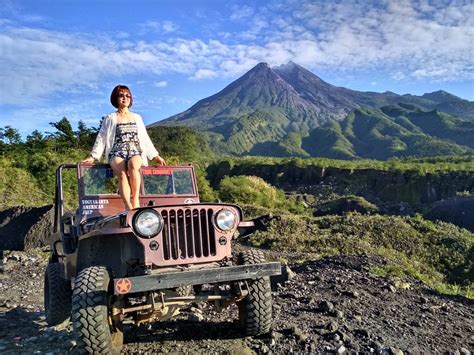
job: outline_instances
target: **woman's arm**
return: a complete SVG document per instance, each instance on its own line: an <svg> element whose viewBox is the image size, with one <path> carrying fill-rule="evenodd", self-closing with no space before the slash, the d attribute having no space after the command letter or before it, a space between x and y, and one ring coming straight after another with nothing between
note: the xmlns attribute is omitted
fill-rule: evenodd
<svg viewBox="0 0 474 355"><path fill-rule="evenodd" d="M93 163L95 159L93 157L89 157L85 159L80 162L86 164L91 164Z"/></svg>
<svg viewBox="0 0 474 355"><path fill-rule="evenodd" d="M96 160L100 160L104 152L107 132L107 126L106 122L109 118L109 116L105 117L101 125L101 127L98 133L93 147L91 153L89 157L81 161L81 163L91 164L92 163Z"/></svg>
<svg viewBox="0 0 474 355"><path fill-rule="evenodd" d="M110 120L110 116L106 116L103 121L100 129L97 136L89 158L87 159L93 158L91 159L100 160L104 152L106 144L107 135L107 131L108 121Z"/></svg>
<svg viewBox="0 0 474 355"><path fill-rule="evenodd" d="M162 166L166 165L166 163L164 159L159 155L155 156L152 160L154 160L158 163L157 164Z"/></svg>
<svg viewBox="0 0 474 355"><path fill-rule="evenodd" d="M147 156L148 160L154 160L160 165L165 165L165 161L159 154L149 136L145 126L143 120L140 115L136 114L135 113L137 123L142 131L143 135L142 136L144 142L139 141L141 145L143 144L142 149L144 149Z"/></svg>

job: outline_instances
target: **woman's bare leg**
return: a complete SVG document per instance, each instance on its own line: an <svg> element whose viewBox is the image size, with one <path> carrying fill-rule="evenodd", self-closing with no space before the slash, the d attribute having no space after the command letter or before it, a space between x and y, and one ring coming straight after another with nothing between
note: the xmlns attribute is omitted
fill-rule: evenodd
<svg viewBox="0 0 474 355"><path fill-rule="evenodd" d="M139 206L139 199L140 187L141 183L140 168L142 165L142 161L141 156L137 155L131 158L128 163L128 169L130 181L131 193L131 203L133 208L137 208L141 206Z"/></svg>
<svg viewBox="0 0 474 355"><path fill-rule="evenodd" d="M126 165L124 159L116 157L109 162L114 172L118 179L119 193L125 205L125 209L129 210L133 209L133 207L130 199L131 193L130 185L127 174Z"/></svg>

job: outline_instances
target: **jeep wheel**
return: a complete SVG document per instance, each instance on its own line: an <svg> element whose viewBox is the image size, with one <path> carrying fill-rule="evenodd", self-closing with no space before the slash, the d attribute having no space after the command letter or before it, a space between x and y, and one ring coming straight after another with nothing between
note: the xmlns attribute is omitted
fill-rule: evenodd
<svg viewBox="0 0 474 355"><path fill-rule="evenodd" d="M48 326L54 326L60 324L69 318L71 313L71 299L72 291L70 286L70 282L61 278L60 265L57 263L49 263L44 274L44 303L46 319Z"/></svg>
<svg viewBox="0 0 474 355"><path fill-rule="evenodd" d="M270 331L272 316L272 301L270 281L269 277L263 277L253 280L247 280L248 288L249 293L247 297L238 303L239 311L239 322L245 334L251 336L255 336L267 333ZM265 262L263 254L259 251L254 250L250 250L239 254L239 265L254 264Z"/></svg>
<svg viewBox="0 0 474 355"><path fill-rule="evenodd" d="M113 324L111 320L109 302L111 297L110 288L110 277L106 268L102 266L92 266L82 270L76 277L72 299L72 318L74 334L76 338L78 347L81 352L94 353L119 353L123 344L122 324Z"/></svg>

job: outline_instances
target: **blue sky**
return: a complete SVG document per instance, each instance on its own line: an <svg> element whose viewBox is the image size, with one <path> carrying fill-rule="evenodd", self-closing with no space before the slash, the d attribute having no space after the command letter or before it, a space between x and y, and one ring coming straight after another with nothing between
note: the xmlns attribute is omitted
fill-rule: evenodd
<svg viewBox="0 0 474 355"><path fill-rule="evenodd" d="M350 1L282 0L275 1L159 0L115 0L2 0L0 12L0 127L10 125L20 130L24 137L33 130L52 131L48 123L68 116L75 129L80 119L90 126L97 126L102 116L114 110L108 100L112 88L118 83L128 85L134 93L134 111L140 113L148 124L185 110L200 99L216 93L258 63L264 61L273 66L292 61L305 67L329 83L355 90L420 94L442 89L468 100L474 100L474 6L471 1L427 0Z"/></svg>

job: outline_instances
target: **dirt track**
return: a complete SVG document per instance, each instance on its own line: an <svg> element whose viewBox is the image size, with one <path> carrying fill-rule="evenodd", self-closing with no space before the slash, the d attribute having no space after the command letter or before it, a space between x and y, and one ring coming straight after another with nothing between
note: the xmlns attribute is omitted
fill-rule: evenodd
<svg viewBox="0 0 474 355"><path fill-rule="evenodd" d="M374 276L369 271L369 267L383 264L383 259L365 256L354 257L340 256L292 266L295 275L293 279L277 287L274 293L274 318L273 333L259 338L242 338L236 326L236 308L216 314L210 307L187 309L176 320L138 327L126 326L124 353L167 352L213 352L230 354L312 352L348 353L357 351L392 354L447 351L464 354L474 349L474 303L466 298L440 295L413 280L399 280ZM4 255L4 263L0 277L0 352L30 352L75 351L75 342L71 335L70 324L58 330L46 327L42 303L42 280L46 260L36 253L12 252Z"/></svg>

